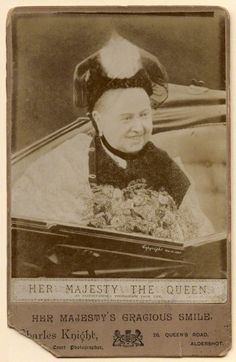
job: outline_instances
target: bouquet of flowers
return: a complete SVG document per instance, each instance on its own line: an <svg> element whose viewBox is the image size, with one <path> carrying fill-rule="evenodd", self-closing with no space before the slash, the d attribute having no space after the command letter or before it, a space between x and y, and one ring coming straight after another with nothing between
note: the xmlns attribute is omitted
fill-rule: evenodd
<svg viewBox="0 0 236 362"><path fill-rule="evenodd" d="M183 241L189 237L193 237L196 234L197 228L193 221L187 215L177 209L176 205L173 199L164 188L156 191L147 186L145 179L137 179L129 183L127 187L121 190L109 185L97 185L93 187L92 206L92 211L88 225L97 228L104 228L129 233L140 233L158 238L162 238L177 242Z"/></svg>

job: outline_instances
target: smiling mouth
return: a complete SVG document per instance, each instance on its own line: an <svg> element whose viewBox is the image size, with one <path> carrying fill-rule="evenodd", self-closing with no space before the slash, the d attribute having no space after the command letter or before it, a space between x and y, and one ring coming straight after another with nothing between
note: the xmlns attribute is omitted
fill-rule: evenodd
<svg viewBox="0 0 236 362"><path fill-rule="evenodd" d="M141 135L139 135L127 137L127 138L132 140L132 139L136 140L134 139L139 139L143 137L145 135L143 134Z"/></svg>

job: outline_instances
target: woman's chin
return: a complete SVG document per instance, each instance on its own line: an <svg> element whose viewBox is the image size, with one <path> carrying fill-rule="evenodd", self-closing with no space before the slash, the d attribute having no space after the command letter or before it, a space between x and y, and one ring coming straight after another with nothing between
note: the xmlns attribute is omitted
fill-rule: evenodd
<svg viewBox="0 0 236 362"><path fill-rule="evenodd" d="M140 151L141 151L144 146L144 145L143 141L142 143L138 143L134 144L128 146L124 152L129 153L136 153Z"/></svg>

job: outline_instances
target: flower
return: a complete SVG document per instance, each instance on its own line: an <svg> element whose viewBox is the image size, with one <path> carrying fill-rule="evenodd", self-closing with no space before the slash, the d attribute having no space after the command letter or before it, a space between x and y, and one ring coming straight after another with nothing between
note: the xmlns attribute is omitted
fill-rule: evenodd
<svg viewBox="0 0 236 362"><path fill-rule="evenodd" d="M138 179L130 182L127 187L121 190L109 185L98 185L93 188L93 193L92 198L87 205L94 212L86 213L90 216L89 225L98 228L107 228L121 232L140 233L158 238L163 238L177 242L194 236L197 231L197 227L193 220L193 217L177 209L177 207L173 199L163 187L158 191L149 188L144 179Z"/></svg>

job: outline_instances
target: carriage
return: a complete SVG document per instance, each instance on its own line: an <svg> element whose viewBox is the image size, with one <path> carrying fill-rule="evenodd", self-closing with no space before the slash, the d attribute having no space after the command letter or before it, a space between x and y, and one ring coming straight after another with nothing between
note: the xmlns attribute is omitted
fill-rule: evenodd
<svg viewBox="0 0 236 362"><path fill-rule="evenodd" d="M195 240L189 240L185 243L150 237L146 235L129 234L65 223L52 223L47 220L39 220L35 218L29 218L11 217L11 267L12 277L20 278L31 277L69 277L82 278L86 277L125 278L129 277L154 278L225 278L227 274L227 244L228 214L227 199L229 195L228 180L228 166L229 160L227 148L228 129L226 117L226 92L221 90L211 90L202 86L197 86L193 84L189 86L169 84L169 98L161 107L154 111L152 141L162 149L168 152L171 157L180 161L185 171L193 181L202 209L214 225L215 233ZM12 155L11 174L11 187L14 187L14 183L37 158L81 132L89 134L93 132L90 120L86 117L79 117L78 119L26 148Z"/></svg>

